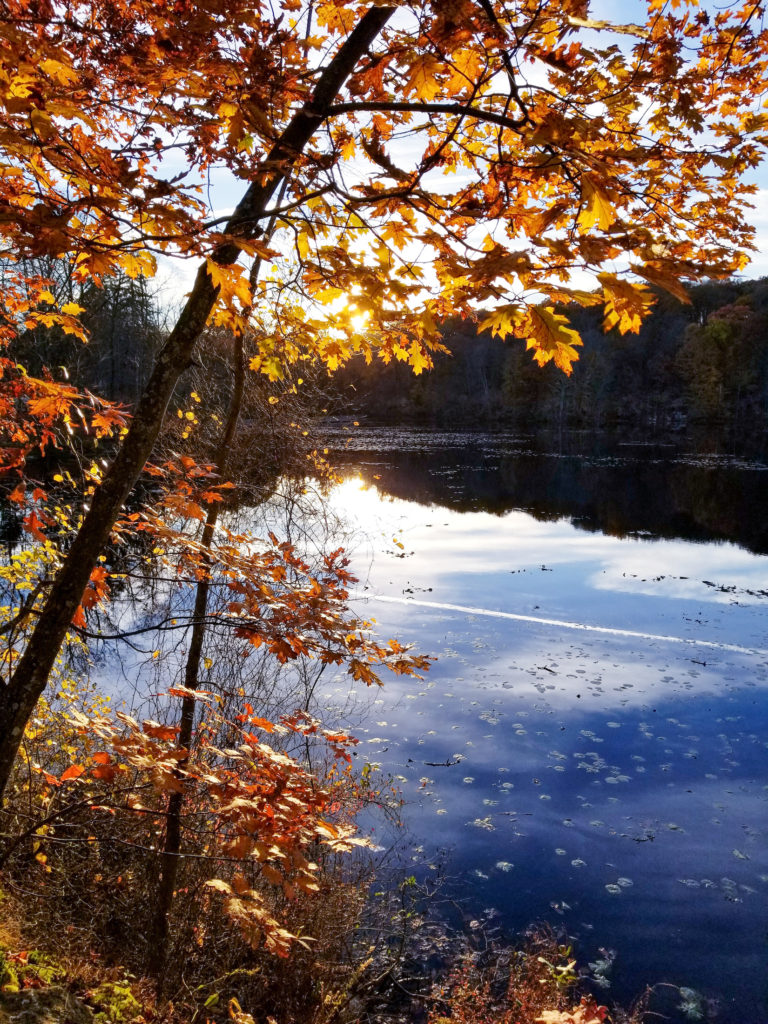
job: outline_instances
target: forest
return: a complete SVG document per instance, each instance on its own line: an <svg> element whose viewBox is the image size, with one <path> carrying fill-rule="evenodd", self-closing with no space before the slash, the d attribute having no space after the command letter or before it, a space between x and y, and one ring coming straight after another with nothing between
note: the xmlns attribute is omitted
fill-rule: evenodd
<svg viewBox="0 0 768 1024"><path fill-rule="evenodd" d="M637 334L621 335L616 329L605 331L601 313L594 309L561 308L584 339L584 350L568 379L551 366L536 367L517 341L502 344L472 323L449 321L443 326L442 341L448 352L436 356L434 370L417 378L395 360L385 367L366 365L363 359L353 359L335 375L332 384L336 408L377 423L416 423L440 426L507 426L560 429L675 431L702 424L726 428L731 439L753 442L768 429L768 281L710 282L692 287L686 301L661 293Z"/></svg>
<svg viewBox="0 0 768 1024"><path fill-rule="evenodd" d="M357 739L315 699L325 672L361 689L430 672L434 658L401 636L380 637L359 603L343 533L326 510L334 470L308 423L327 410L470 424L514 420L623 425L632 403L640 425L714 419L761 428L766 408L763 283L736 284L755 248L754 177L768 146L762 99L768 66L768 33L759 1L706 11L691 0L649 0L638 24L595 17L584 0L317 0L5 0L0 11L0 455L4 552L0 581L0 1021L323 1024L386 1020L598 1024L608 1016L562 934L539 927L518 947L492 942L481 925L453 932L429 917L422 878L376 874L375 846L357 825L370 812L397 826L402 794L356 751ZM152 281L183 264L189 289L168 312L159 306ZM614 1019L640 1019L642 1003Z"/></svg>

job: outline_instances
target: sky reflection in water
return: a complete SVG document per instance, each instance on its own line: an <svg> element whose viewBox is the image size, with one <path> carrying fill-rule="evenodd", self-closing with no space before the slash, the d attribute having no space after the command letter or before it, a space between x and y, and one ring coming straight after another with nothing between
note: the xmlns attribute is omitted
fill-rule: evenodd
<svg viewBox="0 0 768 1024"><path fill-rule="evenodd" d="M424 681L388 679L359 730L362 755L396 776L408 803L403 811L427 873L445 848L450 873L460 876L467 917L495 907L505 928L516 929L545 918L579 937L580 955L594 960L600 945L617 950L613 993L628 1000L647 983L666 981L693 988L719 1002L718 1021L768 1021L765 933L768 889L768 742L764 691L768 682L768 559L731 544L613 537L579 530L566 519L538 520L523 512L461 512L387 497L352 476L337 489L333 500L359 527L354 566L361 577L361 606L385 636L398 635L439 658ZM344 677L328 687L326 699L340 704L348 699L349 683ZM442 604L520 615L514 620L437 607ZM601 627L614 633L564 628L546 620Z"/></svg>

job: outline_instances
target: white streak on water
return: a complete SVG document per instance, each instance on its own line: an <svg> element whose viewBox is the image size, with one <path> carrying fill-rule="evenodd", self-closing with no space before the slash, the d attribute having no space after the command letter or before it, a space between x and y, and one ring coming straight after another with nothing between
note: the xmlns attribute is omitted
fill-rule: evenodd
<svg viewBox="0 0 768 1024"><path fill-rule="evenodd" d="M531 623L565 629L606 634L619 637L628 637L651 641L673 643L763 657L768 657L768 650L699 639L648 633L533 616L488 609L385 595L378 595L360 592L353 592L351 598L423 607L438 610L452 611L471 615L484 616Z"/></svg>

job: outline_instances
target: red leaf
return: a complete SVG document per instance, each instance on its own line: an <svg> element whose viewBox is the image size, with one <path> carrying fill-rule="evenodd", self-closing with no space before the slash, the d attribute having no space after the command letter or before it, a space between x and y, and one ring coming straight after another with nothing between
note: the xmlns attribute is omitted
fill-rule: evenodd
<svg viewBox="0 0 768 1024"><path fill-rule="evenodd" d="M28 533L30 533L34 539L40 542L45 542L46 537L40 528L43 525L34 510L25 519L23 524Z"/></svg>

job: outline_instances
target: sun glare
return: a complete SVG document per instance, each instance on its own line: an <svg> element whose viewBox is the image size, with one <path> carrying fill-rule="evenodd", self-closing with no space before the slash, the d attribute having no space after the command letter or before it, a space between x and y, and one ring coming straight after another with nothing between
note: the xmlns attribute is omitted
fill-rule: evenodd
<svg viewBox="0 0 768 1024"><path fill-rule="evenodd" d="M357 303L357 296L354 291L340 295L332 302L327 305L327 312L336 320L336 330L344 331L350 329L358 334L365 331L368 326L371 314L369 310L360 309Z"/></svg>
<svg viewBox="0 0 768 1024"><path fill-rule="evenodd" d="M370 314L367 310L355 312L356 308L353 304L348 307L349 314L348 319L351 326L356 332L361 332L365 330L368 324L370 318Z"/></svg>
<svg viewBox="0 0 768 1024"><path fill-rule="evenodd" d="M347 520L365 531L375 531L382 512L382 506L385 501L390 505L391 499L384 498L375 485L370 485L358 474L345 478L332 489L331 496L332 503Z"/></svg>

